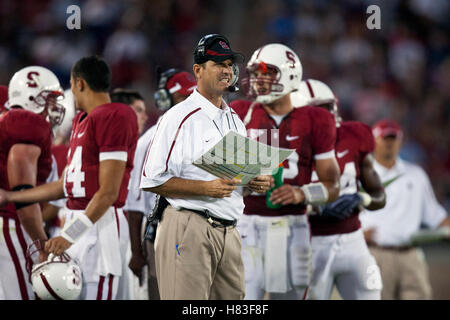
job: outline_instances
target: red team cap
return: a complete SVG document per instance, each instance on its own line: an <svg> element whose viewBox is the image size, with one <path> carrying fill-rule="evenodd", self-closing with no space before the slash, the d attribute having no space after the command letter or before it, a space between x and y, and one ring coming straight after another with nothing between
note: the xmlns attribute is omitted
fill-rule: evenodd
<svg viewBox="0 0 450 320"><path fill-rule="evenodd" d="M183 71L175 74L168 81L166 87L170 94L175 94L173 93L177 92L184 96L189 96L193 91L196 87L197 84L195 78L192 74Z"/></svg>
<svg viewBox="0 0 450 320"><path fill-rule="evenodd" d="M383 138L389 137L393 137L395 138L402 135L402 131L400 127L395 121L387 119L378 122L372 127L372 131L375 138L379 137L380 136Z"/></svg>
<svg viewBox="0 0 450 320"><path fill-rule="evenodd" d="M0 85L0 112L2 112L8 110L5 106L5 104L8 100L8 87L3 85Z"/></svg>

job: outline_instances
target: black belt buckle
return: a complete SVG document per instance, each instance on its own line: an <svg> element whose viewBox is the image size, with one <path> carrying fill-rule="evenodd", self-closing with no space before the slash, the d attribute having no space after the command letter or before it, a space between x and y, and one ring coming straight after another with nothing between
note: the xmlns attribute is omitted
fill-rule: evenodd
<svg viewBox="0 0 450 320"><path fill-rule="evenodd" d="M204 212L208 222L215 228L218 227L222 227L235 226L236 224L236 220L232 220L232 221L227 220L211 216L209 210L206 209ZM214 220L220 223L220 225L214 222Z"/></svg>

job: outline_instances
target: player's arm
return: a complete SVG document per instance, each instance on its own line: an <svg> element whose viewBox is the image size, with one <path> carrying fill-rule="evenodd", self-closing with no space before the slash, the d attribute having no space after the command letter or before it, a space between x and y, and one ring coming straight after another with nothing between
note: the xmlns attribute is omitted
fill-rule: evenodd
<svg viewBox="0 0 450 320"><path fill-rule="evenodd" d="M101 218L110 206L116 201L119 194L121 184L126 167L126 162L119 160L102 160L99 165L99 188L87 205L85 212L85 215L81 215L82 219L76 219L72 221L71 225L65 226L63 231L63 235L67 234L69 235L78 234L78 236L93 225L97 221ZM62 254L77 239L72 239L72 242L67 239L67 237L61 236L48 240L45 246L46 251L58 255ZM73 230L69 231L71 226Z"/></svg>
<svg viewBox="0 0 450 320"><path fill-rule="evenodd" d="M334 201L338 197L340 185L339 184L340 170L336 160L333 156L332 158L322 159L315 160L316 171L320 182L307 184L301 187L287 184L281 186L273 191L270 198L270 201L275 204L281 203L282 205L306 203L309 204L321 204Z"/></svg>
<svg viewBox="0 0 450 320"><path fill-rule="evenodd" d="M141 232L143 217L143 213L138 211L127 211L128 215L128 219L130 238L131 251L132 255L129 263L129 267L136 276L141 280L142 273L142 269L147 263L142 245Z"/></svg>
<svg viewBox="0 0 450 320"><path fill-rule="evenodd" d="M362 197L362 203L365 208L369 210L376 210L380 209L384 207L386 202L386 196L380 179L377 173L373 167L373 157L371 154L367 154L360 165L360 180L363 187L368 196L368 197L363 193L359 193Z"/></svg>
<svg viewBox="0 0 450 320"><path fill-rule="evenodd" d="M64 197L63 180L61 176L60 180L38 186L31 189L27 189L19 192L17 191L7 191L0 189L0 206L5 204L9 202L22 203L32 203L46 201L57 200Z"/></svg>
<svg viewBox="0 0 450 320"><path fill-rule="evenodd" d="M23 188L30 188L36 185L38 167L37 164L42 150L38 146L29 144L15 144L9 151L7 163L7 171L10 188L19 190ZM17 204L16 207L19 220L32 240L46 240L47 238L44 230L41 212L38 204L22 205Z"/></svg>
<svg viewBox="0 0 450 320"><path fill-rule="evenodd" d="M315 160L315 164L316 172L319 178L319 182L323 184L327 190L328 194L328 198L326 202L333 202L338 198L339 194L340 186L339 182L340 176L340 171L339 166L335 157L324 159L320 159Z"/></svg>

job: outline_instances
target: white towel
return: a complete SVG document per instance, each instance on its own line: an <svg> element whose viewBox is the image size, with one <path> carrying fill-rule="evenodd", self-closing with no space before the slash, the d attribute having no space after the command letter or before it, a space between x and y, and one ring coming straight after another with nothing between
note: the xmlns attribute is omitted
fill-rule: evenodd
<svg viewBox="0 0 450 320"><path fill-rule="evenodd" d="M270 219L267 222L266 245L265 252L265 259L264 263L265 267L265 290L268 292L273 292L284 293L292 289L288 281L287 254L287 242L289 234L289 225L287 217L281 217L276 219Z"/></svg>
<svg viewBox="0 0 450 320"><path fill-rule="evenodd" d="M111 274L119 276L122 274L122 263L118 230L118 217L116 217L116 213L114 208L110 207L100 219L96 223L98 242L98 248L100 257L97 267L97 272L102 275Z"/></svg>
<svg viewBox="0 0 450 320"><path fill-rule="evenodd" d="M122 275L122 268L119 239L115 211L114 207L110 207L100 219L95 223L93 227L66 251L72 257L78 260L82 269L84 281L89 282L98 279L99 275L105 276L111 274L118 276ZM80 214L85 214L84 210L71 210L66 208L66 222L70 221Z"/></svg>

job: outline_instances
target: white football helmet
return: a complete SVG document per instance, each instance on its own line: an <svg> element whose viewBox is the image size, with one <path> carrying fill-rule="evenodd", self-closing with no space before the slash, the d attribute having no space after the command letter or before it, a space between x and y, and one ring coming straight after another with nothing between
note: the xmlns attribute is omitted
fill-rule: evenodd
<svg viewBox="0 0 450 320"><path fill-rule="evenodd" d="M31 281L33 289L38 298L42 300L77 300L81 294L82 286L82 273L77 261L64 252L62 255L58 256L51 254L48 257L47 261L33 265L31 269L31 263L27 263L27 268L31 276ZM32 261L32 255L43 249L42 245L36 245L37 242L33 242L28 248L27 253L27 261Z"/></svg>
<svg viewBox="0 0 450 320"><path fill-rule="evenodd" d="M339 115L338 108L338 100L331 89L324 83L318 80L310 79L301 81L299 86L298 91L291 93L291 102L294 107L311 106L323 106L334 115L336 121L336 125L339 127L342 120Z"/></svg>
<svg viewBox="0 0 450 320"><path fill-rule="evenodd" d="M65 110L63 106L55 101L64 97L64 94L59 81L53 72L43 67L37 66L31 66L22 69L15 73L11 79L8 88L8 100L7 104L8 108L15 106L19 106L29 111L39 114L46 110L47 112L47 121L53 125L60 125L63 121Z"/></svg>
<svg viewBox="0 0 450 320"><path fill-rule="evenodd" d="M293 50L283 44L273 43L261 47L254 52L247 65L247 69L248 77L242 81L243 86L246 90L249 97L253 98L258 102L264 104L269 104L282 97L298 89L298 85L302 78L302 66L299 58Z"/></svg>
<svg viewBox="0 0 450 320"><path fill-rule="evenodd" d="M65 114L62 123L58 126L54 128L54 133L55 137L60 137L64 138L69 136L71 132L72 128L72 122L76 112L75 107L74 98L71 89L64 90L64 99L59 102L62 104L65 110Z"/></svg>

